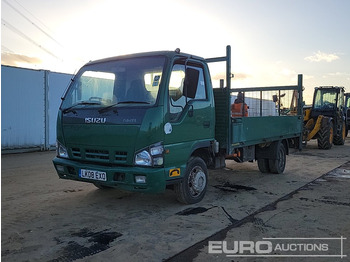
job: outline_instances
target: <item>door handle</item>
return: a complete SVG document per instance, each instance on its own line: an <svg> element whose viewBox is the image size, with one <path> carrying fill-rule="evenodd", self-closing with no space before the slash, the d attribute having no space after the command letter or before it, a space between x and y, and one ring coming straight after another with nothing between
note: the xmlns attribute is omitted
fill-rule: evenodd
<svg viewBox="0 0 350 262"><path fill-rule="evenodd" d="M203 124L204 129L205 128L209 128L210 126L210 121L204 121Z"/></svg>

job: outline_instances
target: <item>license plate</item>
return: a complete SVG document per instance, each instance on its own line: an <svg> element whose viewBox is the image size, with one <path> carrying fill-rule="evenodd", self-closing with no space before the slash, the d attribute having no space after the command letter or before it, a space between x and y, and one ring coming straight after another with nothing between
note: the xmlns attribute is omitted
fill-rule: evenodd
<svg viewBox="0 0 350 262"><path fill-rule="evenodd" d="M103 181L107 181L107 179L106 172L97 171L95 170L91 170L81 169L79 175L82 178L94 180Z"/></svg>

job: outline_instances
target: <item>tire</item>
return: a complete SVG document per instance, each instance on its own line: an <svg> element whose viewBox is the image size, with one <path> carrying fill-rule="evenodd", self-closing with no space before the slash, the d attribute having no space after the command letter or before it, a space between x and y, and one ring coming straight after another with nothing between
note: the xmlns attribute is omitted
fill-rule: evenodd
<svg viewBox="0 0 350 262"><path fill-rule="evenodd" d="M277 159L269 159L269 167L271 172L276 174L280 174L284 172L286 163L286 151L285 147L283 143L279 143L277 147L276 158Z"/></svg>
<svg viewBox="0 0 350 262"><path fill-rule="evenodd" d="M343 121L340 134L336 134L338 135L334 136L334 140L333 141L334 145L344 145L345 141L345 138L347 134L346 133L346 127L344 123Z"/></svg>
<svg viewBox="0 0 350 262"><path fill-rule="evenodd" d="M207 167L205 163L201 158L197 157L191 157L187 164L186 171L185 175L182 181L174 186L175 191L178 201L185 204L192 204L200 202L203 198L206 192L207 187L208 175Z"/></svg>
<svg viewBox="0 0 350 262"><path fill-rule="evenodd" d="M257 160L258 164L258 167L261 173L268 173L270 172L269 161L268 159L259 159Z"/></svg>
<svg viewBox="0 0 350 262"><path fill-rule="evenodd" d="M332 123L327 119L329 118L324 117L322 121L322 125L321 128L318 133L318 139L317 137L318 147L320 149L329 149L332 147L333 141L333 127Z"/></svg>

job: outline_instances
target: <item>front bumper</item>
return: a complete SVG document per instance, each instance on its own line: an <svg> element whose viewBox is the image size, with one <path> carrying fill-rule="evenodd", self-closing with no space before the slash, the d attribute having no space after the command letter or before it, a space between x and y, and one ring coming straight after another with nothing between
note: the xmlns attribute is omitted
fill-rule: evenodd
<svg viewBox="0 0 350 262"><path fill-rule="evenodd" d="M85 182L94 183L105 186L112 187L128 191L156 193L165 191L166 185L166 181L164 168L135 167L106 166L87 163L83 163L57 157L53 159L53 163L60 178ZM79 173L80 169L94 170L102 172L106 172L107 181L98 181L79 177ZM136 183L135 178L137 176L146 176L146 183Z"/></svg>

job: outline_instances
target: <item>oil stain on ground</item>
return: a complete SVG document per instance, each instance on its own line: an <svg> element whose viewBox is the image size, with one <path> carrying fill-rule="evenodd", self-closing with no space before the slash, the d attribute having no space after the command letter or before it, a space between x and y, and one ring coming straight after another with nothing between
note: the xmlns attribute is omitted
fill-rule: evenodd
<svg viewBox="0 0 350 262"><path fill-rule="evenodd" d="M189 215L193 215L203 213L207 211L212 208L197 207L193 207L195 208L188 208L184 210L177 213L175 214L178 215L185 216Z"/></svg>
<svg viewBox="0 0 350 262"><path fill-rule="evenodd" d="M122 235L121 233L107 231L107 230L95 232L92 231L87 228L83 228L77 232L71 233L70 241L65 243L57 238L54 239L61 244L66 244L59 253L59 257L49 261L51 262L72 261L96 254L110 248L109 244Z"/></svg>
<svg viewBox="0 0 350 262"><path fill-rule="evenodd" d="M256 190L256 188L247 186L232 184L228 182L223 183L225 184L219 185L215 185L214 187L223 191L228 192L238 192L239 190L250 191Z"/></svg>

